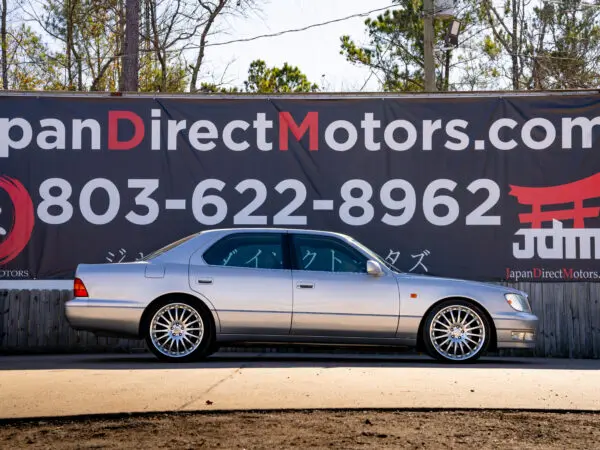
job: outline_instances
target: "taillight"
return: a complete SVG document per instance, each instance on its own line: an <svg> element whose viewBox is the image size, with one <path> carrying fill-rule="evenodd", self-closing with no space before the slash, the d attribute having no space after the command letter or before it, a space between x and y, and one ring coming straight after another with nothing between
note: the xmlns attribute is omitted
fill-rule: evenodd
<svg viewBox="0 0 600 450"><path fill-rule="evenodd" d="M77 297L88 297L88 293L86 288L84 284L81 279L77 278L74 281L74 296Z"/></svg>

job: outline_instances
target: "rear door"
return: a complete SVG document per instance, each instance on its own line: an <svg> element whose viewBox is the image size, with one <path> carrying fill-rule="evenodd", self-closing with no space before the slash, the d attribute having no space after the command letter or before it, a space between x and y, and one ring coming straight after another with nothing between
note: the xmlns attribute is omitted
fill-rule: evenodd
<svg viewBox="0 0 600 450"><path fill-rule="evenodd" d="M381 277L375 277L366 273L367 257L344 241L334 237L306 234L293 234L292 239L294 310L292 325L292 334L300 335L387 338L395 337L398 325L400 308L399 289L395 278L390 272Z"/></svg>
<svg viewBox="0 0 600 450"><path fill-rule="evenodd" d="M195 252L190 262L190 284L194 290L209 299L216 309L221 323L221 333L226 334L283 335L290 333L292 313L292 278L288 257L283 245L283 233L260 233L233 233L221 239L204 252Z"/></svg>

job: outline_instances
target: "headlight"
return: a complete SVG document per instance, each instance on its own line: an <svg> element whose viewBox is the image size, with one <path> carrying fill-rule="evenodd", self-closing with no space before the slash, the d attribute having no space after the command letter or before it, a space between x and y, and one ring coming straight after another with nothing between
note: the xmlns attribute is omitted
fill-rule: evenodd
<svg viewBox="0 0 600 450"><path fill-rule="evenodd" d="M512 294L505 294L505 298L508 303L511 307L517 311L522 312L531 312L531 308L527 298L519 294L515 294L511 293Z"/></svg>

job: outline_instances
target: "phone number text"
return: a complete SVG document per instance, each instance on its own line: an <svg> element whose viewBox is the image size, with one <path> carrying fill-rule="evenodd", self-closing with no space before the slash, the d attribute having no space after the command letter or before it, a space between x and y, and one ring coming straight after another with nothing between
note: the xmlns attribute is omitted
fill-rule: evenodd
<svg viewBox="0 0 600 450"><path fill-rule="evenodd" d="M115 183L105 178L90 179L76 194L68 181L61 178L50 178L41 183L39 193L41 200L37 208L37 214L40 220L51 225L65 224L71 220L77 208L86 221L94 225L108 225L120 215L123 195L132 196L136 206L125 214L125 219L134 225L145 226L150 225L160 218L161 210L186 210L190 207L193 216L198 223L205 226L216 226L226 221L229 215L233 214L233 225L268 226L308 226L309 217L298 212L306 210L307 204L314 212L325 211L334 211L343 223L352 226L364 226L376 221L395 227L407 225L420 211L428 223L442 228L463 220L467 226L501 226L501 216L491 213L501 198L501 189L495 181L488 179L478 179L465 186L459 187L457 183L449 179L438 179L431 182L422 192L418 192L409 181L401 179L393 179L386 182L377 192L369 182L359 179L348 180L340 188L338 198L313 200L309 201L308 190L304 182L294 179L286 179L271 187L256 179L248 179L229 184L217 179L206 179L197 184L190 199L180 198L160 201L156 199L160 186L159 179L128 179L128 192L120 191ZM270 201L270 196L284 194L292 199L271 217L259 214L261 207ZM462 211L456 196L473 195L481 191L485 194L477 197L484 200L469 211ZM226 200L244 194L252 199L243 206L233 209ZM106 200L101 207L92 204L92 196L104 196ZM236 206L242 200L235 199ZM470 194L462 193L463 188Z"/></svg>

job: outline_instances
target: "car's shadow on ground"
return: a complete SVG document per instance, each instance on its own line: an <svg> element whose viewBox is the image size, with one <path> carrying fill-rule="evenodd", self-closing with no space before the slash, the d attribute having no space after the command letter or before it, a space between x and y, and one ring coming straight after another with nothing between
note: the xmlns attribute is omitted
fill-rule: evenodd
<svg viewBox="0 0 600 450"><path fill-rule="evenodd" d="M428 357L414 354L400 355L376 355L285 354L262 353L252 354L230 354L226 352L212 356L204 361L192 363L166 363L158 361L155 357L149 354L57 355L31 356L0 356L0 371L13 370L71 370L75 369L90 370L176 370L221 369L298 368L388 368L407 369L411 368L462 369L496 369L500 370L521 369L566 370L600 370L600 360L581 360L503 357L485 357L474 363L466 364L452 364L442 363Z"/></svg>

